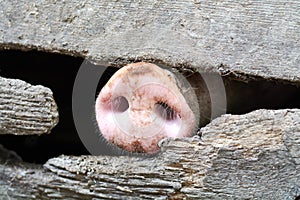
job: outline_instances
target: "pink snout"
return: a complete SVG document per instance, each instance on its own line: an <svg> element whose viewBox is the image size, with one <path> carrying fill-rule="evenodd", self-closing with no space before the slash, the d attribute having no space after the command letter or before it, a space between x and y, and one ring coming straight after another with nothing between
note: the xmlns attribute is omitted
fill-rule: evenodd
<svg viewBox="0 0 300 200"><path fill-rule="evenodd" d="M147 153L156 153L159 149L157 144L162 139L168 137L186 137L191 135L195 127L195 117L180 91L173 76L165 70L153 64L147 63L137 63L125 66L116 72L102 89L97 98L96 103L96 117L99 128L105 139L121 148L130 152Z"/></svg>

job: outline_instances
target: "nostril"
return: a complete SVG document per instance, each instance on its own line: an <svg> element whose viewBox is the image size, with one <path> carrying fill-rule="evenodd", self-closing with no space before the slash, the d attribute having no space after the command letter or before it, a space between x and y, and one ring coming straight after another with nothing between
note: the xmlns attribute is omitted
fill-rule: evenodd
<svg viewBox="0 0 300 200"><path fill-rule="evenodd" d="M121 113L126 111L129 107L129 105L128 101L125 97L121 96L114 98L112 102L112 110L115 112Z"/></svg>
<svg viewBox="0 0 300 200"><path fill-rule="evenodd" d="M180 118L178 113L167 104L168 103L163 102L159 102L155 104L154 110L156 114L165 120L168 121L176 120L176 119Z"/></svg>

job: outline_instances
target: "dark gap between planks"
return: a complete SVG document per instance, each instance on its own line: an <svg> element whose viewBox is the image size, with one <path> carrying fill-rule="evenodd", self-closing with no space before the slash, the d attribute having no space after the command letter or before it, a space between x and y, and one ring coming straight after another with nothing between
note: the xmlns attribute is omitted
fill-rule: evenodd
<svg viewBox="0 0 300 200"><path fill-rule="evenodd" d="M50 158L58 156L62 154L69 155L78 155L89 154L81 142L78 136L73 122L72 111L72 96L73 84L78 70L84 60L83 58L33 51L26 52L15 50L0 51L0 76L8 78L21 79L33 85L42 85L48 87L53 91L55 100L59 109L59 123L50 134L46 134L39 136L26 136L0 135L0 144L3 144L6 148L14 151L22 157L24 161L36 163L44 163ZM273 109L300 108L300 88L292 85L284 84L278 81L269 81L263 80L244 82L234 80L224 77L227 96L227 113L236 114L243 114L258 109ZM98 86L96 95L117 69L112 67L107 69L102 77Z"/></svg>

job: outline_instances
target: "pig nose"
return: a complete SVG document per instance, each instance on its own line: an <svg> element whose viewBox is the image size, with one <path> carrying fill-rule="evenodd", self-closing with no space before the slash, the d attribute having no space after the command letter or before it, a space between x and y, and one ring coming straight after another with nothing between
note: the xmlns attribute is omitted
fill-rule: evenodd
<svg viewBox="0 0 300 200"><path fill-rule="evenodd" d="M130 118L133 125L140 128L145 128L151 125L154 119L153 118L153 114L152 110L148 110L134 109L130 109Z"/></svg>

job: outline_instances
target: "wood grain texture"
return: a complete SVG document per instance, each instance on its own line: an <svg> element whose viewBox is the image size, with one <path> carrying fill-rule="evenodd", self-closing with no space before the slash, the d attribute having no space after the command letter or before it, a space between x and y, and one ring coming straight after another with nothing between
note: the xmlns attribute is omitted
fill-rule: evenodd
<svg viewBox="0 0 300 200"><path fill-rule="evenodd" d="M300 193L300 109L291 109L289 110L258 110L245 115L225 115L215 120L209 125L201 129L201 140L199 137L171 140L166 140L161 143L162 152L156 156L150 157L136 157L82 156L78 157L70 156L62 156L51 159L41 168L28 167L26 163L15 162L0 155L0 167L1 179L0 183L6 187L6 194L3 189L0 194L15 198L22 197L44 199L128 199L258 199L295 199Z"/></svg>
<svg viewBox="0 0 300 200"><path fill-rule="evenodd" d="M57 0L52 2L35 0L29 2L24 0L0 1L0 49L21 49L25 50L36 49L52 52L58 52L90 58L95 62L120 66L126 63L141 60L157 62L162 62L174 67L190 67L198 71L212 71L235 77L241 80L260 77L268 79L277 79L300 85L300 23L300 1L295 0L281 1L274 0L266 1L249 0L241 2L229 0L220 1L182 0L174 2L170 0L164 1L114 1L106 0L102 1L84 0L67 1Z"/></svg>
<svg viewBox="0 0 300 200"><path fill-rule="evenodd" d="M23 81L15 79L9 79L0 77L0 134L28 135L38 134L49 133L54 126L58 123L58 113L57 106L54 100L52 92L49 88L44 87L40 85L36 86L33 86Z"/></svg>

